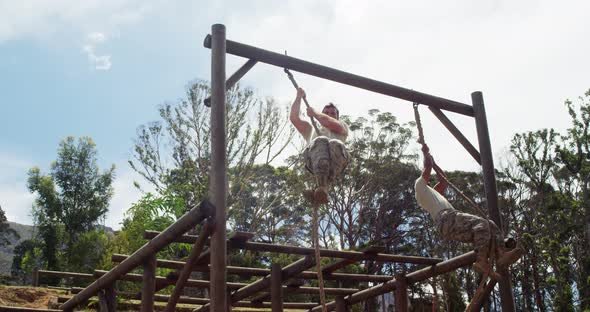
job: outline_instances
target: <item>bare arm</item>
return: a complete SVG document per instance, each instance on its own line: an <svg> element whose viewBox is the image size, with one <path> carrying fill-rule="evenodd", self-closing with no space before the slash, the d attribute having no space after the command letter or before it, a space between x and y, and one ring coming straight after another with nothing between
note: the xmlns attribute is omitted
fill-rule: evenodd
<svg viewBox="0 0 590 312"><path fill-rule="evenodd" d="M344 126L340 120L333 118L323 113L317 111L310 107L307 110L308 116L315 118L324 127L329 129L333 132L339 134L347 136L348 132L347 128Z"/></svg>
<svg viewBox="0 0 590 312"><path fill-rule="evenodd" d="M290 112L290 120L295 127L302 136L306 137L310 134L312 129L310 123L305 120L301 119L300 115L300 111L301 101L304 96L305 98L305 93L302 88L298 88L296 97L292 105Z"/></svg>

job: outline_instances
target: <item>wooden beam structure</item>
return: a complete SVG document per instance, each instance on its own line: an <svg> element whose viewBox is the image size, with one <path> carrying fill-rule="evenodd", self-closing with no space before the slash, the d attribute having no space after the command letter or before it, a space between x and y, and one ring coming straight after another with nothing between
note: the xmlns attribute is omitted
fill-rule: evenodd
<svg viewBox="0 0 590 312"><path fill-rule="evenodd" d="M86 288L60 307L65 311L71 311L76 306L94 295L100 290L110 286L114 282L121 276L129 272L140 265L150 257L169 244L177 237L185 233L192 227L211 215L213 207L210 203L205 201L198 206L193 208L171 225L164 231L143 246L123 262L116 266L106 274L100 278L96 280Z"/></svg>
<svg viewBox="0 0 590 312"><path fill-rule="evenodd" d="M249 241L253 233L238 232L228 236L226 232L227 184L226 135L226 91L258 62L273 65L416 103L425 104L482 167L487 206L490 217L500 228L504 228L498 206L494 166L482 92L472 92L472 106L393 85L240 43L227 40L225 25L214 24L203 45L211 49L211 159L209 195L211 202L205 201L193 208L162 232L145 232L144 237L151 240L131 255L113 255L112 261L120 263L108 271L96 271L92 274L38 270L38 274L66 277L95 279L91 284L64 302L60 309L70 311L93 296L100 295L103 306L110 311L116 309L107 305L106 296L114 297L116 280L142 282L142 292L132 296L141 298L141 311L153 312L155 301L168 301L168 311L172 311L177 302L200 304L199 311L229 311L232 307L268 307L280 312L285 308L302 308L320 312L322 306L308 302L284 302L285 292L318 294L319 288L304 286L305 280L317 279L319 273L307 270L315 264L314 248L269 244ZM335 296L335 300L327 304L328 310L348 311L351 305L395 290L397 311L407 311L407 288L411 285L473 263L477 257L474 251L446 260L434 258L387 254L377 246L361 251L348 251L320 249L320 256L337 259L321 270L327 280L367 282L373 283L372 287L364 289L336 288L324 288L326 294ZM228 266L227 255L230 249L298 255L303 257L284 267L274 264L269 268L251 268ZM335 272L352 263L367 261L420 265L415 271L396 276L340 273ZM474 117L479 145L479 152L445 115L442 110ZM157 252L174 242L195 244L186 262L155 259ZM499 280L503 311L515 311L510 277ZM226 81L226 53L248 58L247 62ZM209 288L210 298L189 298L179 295L184 287ZM259 276L262 278L250 283L227 282L228 273L243 277ZM183 234L210 216L212 221L206 223L198 236ZM210 280L188 279L192 271L210 272ZM157 291L168 285L176 285L171 297L158 295ZM156 276L156 267L169 268L177 270L165 277ZM499 274L509 277L508 266L499 265ZM129 273L143 264L143 275ZM495 284L491 282L482 294L487 296ZM476 308L482 303L479 297L472 306ZM298 279L295 286L289 286L294 278ZM264 301L270 296L271 302Z"/></svg>
<svg viewBox="0 0 590 312"><path fill-rule="evenodd" d="M366 253L358 251L347 251L324 249L320 248L320 253L321 257L348 259L355 261L370 260L380 262L403 263L430 265L443 261L443 259L435 258L397 255L381 253ZM250 251L267 252L273 252L309 256L314 256L314 248L284 245L280 245L246 241L239 248ZM192 244L198 237L194 235L182 235L173 242L180 243L188 243ZM156 236L160 232L154 231L146 231L143 238L148 238Z"/></svg>
<svg viewBox="0 0 590 312"><path fill-rule="evenodd" d="M466 104L442 98L405 88L364 77L292 57L262 49L230 40L226 40L226 53L238 56L283 68L285 68L321 78L381 94L390 96L408 101L414 103L419 103L445 110L469 116L473 116L473 111L472 107ZM204 47L213 49L214 44L214 35L207 35L204 41Z"/></svg>

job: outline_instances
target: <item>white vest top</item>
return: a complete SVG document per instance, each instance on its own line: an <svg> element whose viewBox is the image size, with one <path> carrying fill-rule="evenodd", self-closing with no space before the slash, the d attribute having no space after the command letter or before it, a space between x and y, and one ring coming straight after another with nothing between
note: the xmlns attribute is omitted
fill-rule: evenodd
<svg viewBox="0 0 590 312"><path fill-rule="evenodd" d="M339 121L342 126L346 129L346 134L342 134L336 133L329 129L318 124L318 127L319 135L312 126L311 132L310 134L306 136L306 141L308 144L315 138L319 136L324 136L330 139L335 139L339 140L343 143L345 143L347 138L349 129L348 128L347 124L341 121Z"/></svg>
<svg viewBox="0 0 590 312"><path fill-rule="evenodd" d="M454 207L438 192L429 186L427 184L421 175L415 182L415 196L418 203L420 207L430 213L431 216L434 222L437 215L441 210L446 209L454 209Z"/></svg>

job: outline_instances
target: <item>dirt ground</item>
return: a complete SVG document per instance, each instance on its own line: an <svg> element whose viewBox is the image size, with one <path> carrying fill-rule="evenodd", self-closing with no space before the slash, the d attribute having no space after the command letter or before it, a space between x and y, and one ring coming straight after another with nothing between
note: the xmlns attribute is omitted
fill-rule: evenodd
<svg viewBox="0 0 590 312"><path fill-rule="evenodd" d="M35 308L48 308L50 298L65 294L64 291L51 289L27 287L7 286L0 286L0 305L9 306L13 306Z"/></svg>

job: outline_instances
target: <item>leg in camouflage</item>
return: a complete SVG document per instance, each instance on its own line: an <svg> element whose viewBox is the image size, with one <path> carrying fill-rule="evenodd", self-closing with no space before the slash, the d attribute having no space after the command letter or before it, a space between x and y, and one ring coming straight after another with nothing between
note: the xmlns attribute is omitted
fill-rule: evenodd
<svg viewBox="0 0 590 312"><path fill-rule="evenodd" d="M445 209L439 213L436 219L437 227L443 239L463 242L468 243L472 243L477 253L477 260L474 266L481 273L487 272L491 271L491 266L488 259L495 244L492 244L492 236L495 240L497 233L497 228L494 224L487 220L477 216L465 213L452 209Z"/></svg>
<svg viewBox="0 0 590 312"><path fill-rule="evenodd" d="M315 191L315 200L320 203L327 203L328 199L328 190L329 184L335 180L342 172L346 166L348 161L348 153L342 142L338 140L331 140L326 137L321 136L314 139L304 152L306 168L315 175L318 186Z"/></svg>

